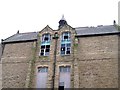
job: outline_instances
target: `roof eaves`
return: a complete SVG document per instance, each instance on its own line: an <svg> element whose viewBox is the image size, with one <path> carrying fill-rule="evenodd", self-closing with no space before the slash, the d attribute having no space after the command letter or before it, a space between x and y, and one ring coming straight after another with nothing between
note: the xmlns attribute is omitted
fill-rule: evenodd
<svg viewBox="0 0 120 90"><path fill-rule="evenodd" d="M107 33L95 34L91 34L81 35L77 35L74 37L87 37L94 36L98 36L111 35L120 35L120 32L114 32L112 33Z"/></svg>
<svg viewBox="0 0 120 90"><path fill-rule="evenodd" d="M37 41L37 39L33 39L29 40L20 40L16 41L18 40L14 41L8 41L2 42L2 44L15 43L28 42Z"/></svg>
<svg viewBox="0 0 120 90"><path fill-rule="evenodd" d="M13 35L5 39L3 39L3 41L1 42L3 42L16 35L17 34L13 34Z"/></svg>
<svg viewBox="0 0 120 90"><path fill-rule="evenodd" d="M16 38L17 35L23 35L24 36L24 34L25 34L27 34L30 36L29 33L21 33L17 34L15 34L3 40L2 43L7 43L11 42L9 43L14 42L18 42L31 41L37 40L37 36L38 32L31 32L30 34L34 33L33 36L35 37L32 38L22 38L24 39L19 38L18 40L16 39L13 38L15 37ZM12 38L12 39L11 40L11 38ZM27 36L25 35L26 36L25 37Z"/></svg>

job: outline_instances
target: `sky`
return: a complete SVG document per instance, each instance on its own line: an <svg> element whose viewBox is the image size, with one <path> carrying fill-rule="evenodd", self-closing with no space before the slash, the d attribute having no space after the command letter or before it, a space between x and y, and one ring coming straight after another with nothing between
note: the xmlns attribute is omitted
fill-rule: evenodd
<svg viewBox="0 0 120 90"><path fill-rule="evenodd" d="M118 25L120 25L120 0L118 3Z"/></svg>
<svg viewBox="0 0 120 90"><path fill-rule="evenodd" d="M115 21L118 22L118 3L120 0L0 0L0 40L3 39L7 38L15 34L19 30L20 33L31 32L35 32L40 31L47 25L48 25L53 29L58 29L58 23L64 13L64 16L68 24L75 28L76 27L94 26L101 25L113 25L113 20L117 20Z"/></svg>

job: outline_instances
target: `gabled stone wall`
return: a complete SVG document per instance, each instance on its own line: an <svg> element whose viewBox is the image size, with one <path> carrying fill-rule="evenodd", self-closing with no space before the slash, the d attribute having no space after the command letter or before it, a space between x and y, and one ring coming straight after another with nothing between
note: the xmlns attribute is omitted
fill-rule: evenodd
<svg viewBox="0 0 120 90"><path fill-rule="evenodd" d="M59 36L58 40L57 41L56 64L55 79L55 88L58 88L59 84L59 67L62 66L70 66L71 68L71 73L70 71L71 79L71 88L118 88L118 70L120 55L120 49L119 45L120 41L120 36L116 35L106 35L100 36L80 37L75 37L76 34L75 29L68 25L65 25L65 26L57 30L53 30L48 26L46 26L43 30L39 32L37 42L35 41L31 42L27 42L11 43L5 44L3 55L1 61L2 59L2 69L3 73L2 74L3 81L2 83L4 88L27 88L31 87L32 88L36 88L37 70L38 67L42 67L47 66L48 68L48 73L47 88L52 88L53 76L54 55L55 47L55 39L53 39L55 32L57 32ZM71 53L72 54L68 55L61 56L60 51L61 46L60 45L61 40L61 36L63 32L71 32ZM46 33L50 33L51 35L50 51L50 55L48 56L41 56L39 55L42 35Z"/></svg>
<svg viewBox="0 0 120 90"><path fill-rule="evenodd" d="M71 88L118 88L118 35L111 35L97 36L85 37L81 37L75 38L76 33L74 29L68 26L64 26L64 27L57 31L51 30L49 32L48 27L46 30L46 28L41 32L39 34L38 45L37 49L35 67L36 67L35 70L33 82L34 85L32 86L36 87L36 73L37 67L42 67L47 66L48 68L48 77L47 86L48 88L52 88L52 82L53 70L54 56L55 44L55 40L53 40L52 38L50 46L51 44L50 55L48 56L39 56L40 48L40 42L42 34L50 32L52 37L53 37L55 32L58 32L59 36L59 38L57 42L57 52L56 56L57 60L56 65L55 84L55 88L58 88L59 84L59 66L71 66ZM70 31L71 33L72 44L71 47L71 54L69 55L61 56L60 51L60 39L62 32L67 32L65 31Z"/></svg>

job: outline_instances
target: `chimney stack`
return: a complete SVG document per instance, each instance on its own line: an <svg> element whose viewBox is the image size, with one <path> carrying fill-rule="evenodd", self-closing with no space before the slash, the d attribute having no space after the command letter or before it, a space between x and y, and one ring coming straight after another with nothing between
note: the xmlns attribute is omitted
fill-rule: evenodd
<svg viewBox="0 0 120 90"><path fill-rule="evenodd" d="M19 34L19 30L18 29L17 34Z"/></svg>
<svg viewBox="0 0 120 90"><path fill-rule="evenodd" d="M113 24L114 25L116 25L116 21L114 19Z"/></svg>

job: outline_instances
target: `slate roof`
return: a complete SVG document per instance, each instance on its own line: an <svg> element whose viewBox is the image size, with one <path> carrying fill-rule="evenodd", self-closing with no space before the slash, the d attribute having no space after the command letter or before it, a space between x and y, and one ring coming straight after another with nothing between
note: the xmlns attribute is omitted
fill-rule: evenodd
<svg viewBox="0 0 120 90"><path fill-rule="evenodd" d="M108 25L110 26L105 26L91 27L81 27L75 28L77 35L78 36L92 35L106 34L120 33L120 31L115 27L112 25Z"/></svg>
<svg viewBox="0 0 120 90"><path fill-rule="evenodd" d="M12 42L26 41L38 40L37 39L38 32L31 32L29 33L19 33L12 35L14 36L9 37L3 41L3 43Z"/></svg>
<svg viewBox="0 0 120 90"><path fill-rule="evenodd" d="M82 27L74 28L76 31L77 35L75 36L84 36L95 35L110 34L115 34L120 33L120 31L115 27L113 26L115 25L108 25L110 26L105 26L91 27ZM3 41L3 43L16 42L24 41L28 41L37 40L37 38L38 32L31 32L29 33L22 33L14 34L13 36L9 37Z"/></svg>

